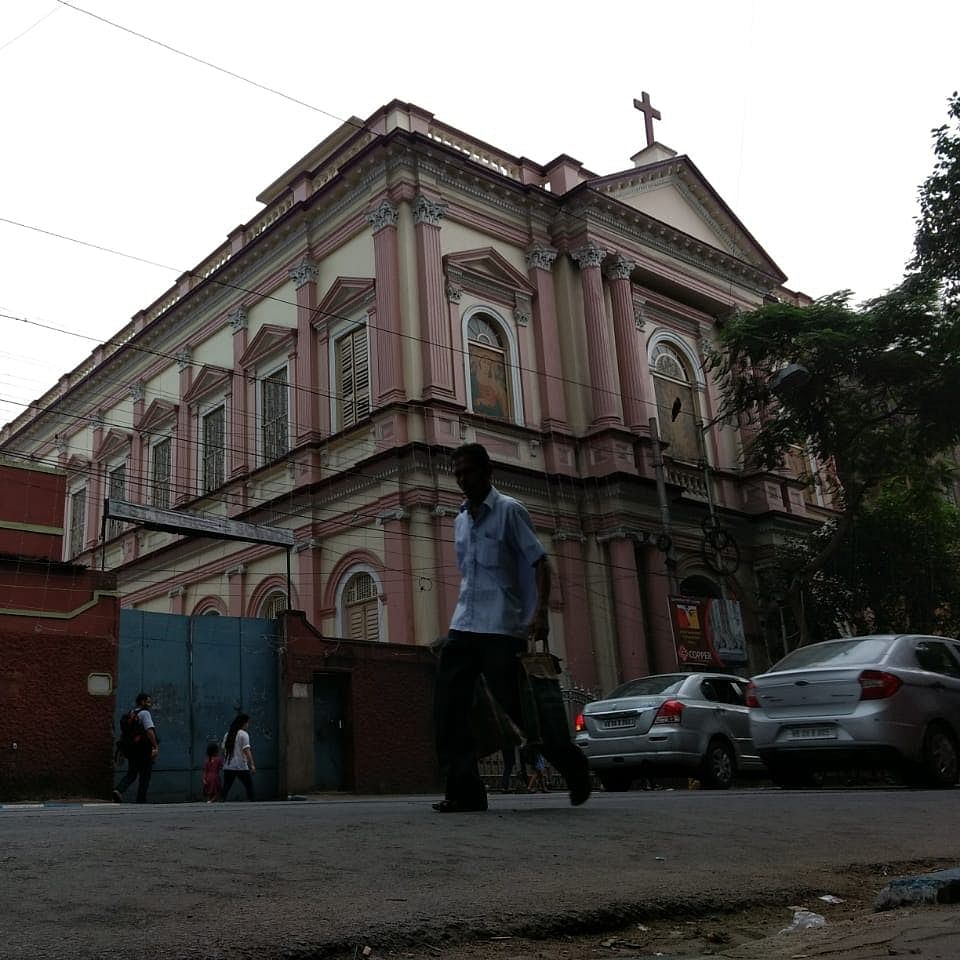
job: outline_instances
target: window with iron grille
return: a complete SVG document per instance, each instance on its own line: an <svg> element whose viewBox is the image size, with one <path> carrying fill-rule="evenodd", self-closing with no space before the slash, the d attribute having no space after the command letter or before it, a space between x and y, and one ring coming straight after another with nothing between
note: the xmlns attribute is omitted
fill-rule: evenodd
<svg viewBox="0 0 960 960"><path fill-rule="evenodd" d="M357 572L348 581L343 594L343 620L346 636L355 640L379 641L379 603L375 581L369 573Z"/></svg>
<svg viewBox="0 0 960 960"><path fill-rule="evenodd" d="M284 456L289 450L288 386L286 365L265 379L262 384L262 446L264 462L270 462Z"/></svg>
<svg viewBox="0 0 960 960"><path fill-rule="evenodd" d="M112 499L124 500L126 493L126 469L125 464L121 464L108 472L108 497ZM108 522L107 536L108 540L117 536L123 531L123 521L112 519Z"/></svg>
<svg viewBox="0 0 960 960"><path fill-rule="evenodd" d="M288 609L288 602L286 594L276 590L268 595L261 606L260 617L264 619L276 619L282 613Z"/></svg>
<svg viewBox="0 0 960 960"><path fill-rule="evenodd" d="M155 444L151 450L151 502L153 506L163 509L168 509L170 505L171 457L171 440L167 438Z"/></svg>
<svg viewBox="0 0 960 960"><path fill-rule="evenodd" d="M338 399L338 424L340 429L350 428L366 417L370 410L370 389L368 335L367 329L364 324L336 340L336 360Z"/></svg>
<svg viewBox="0 0 960 960"><path fill-rule="evenodd" d="M70 503L70 524L68 548L70 558L74 557L83 551L85 532L85 508L87 491L85 487L72 492Z"/></svg>
<svg viewBox="0 0 960 960"><path fill-rule="evenodd" d="M206 494L218 489L224 481L225 408L220 406L204 415L202 419L202 458L201 493Z"/></svg>

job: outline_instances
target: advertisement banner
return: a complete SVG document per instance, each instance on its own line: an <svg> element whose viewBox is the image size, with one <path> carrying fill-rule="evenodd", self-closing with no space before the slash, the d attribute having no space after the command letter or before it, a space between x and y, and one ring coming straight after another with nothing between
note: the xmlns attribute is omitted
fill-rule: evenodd
<svg viewBox="0 0 960 960"><path fill-rule="evenodd" d="M726 665L747 662L746 643L740 606L738 601L715 599L699 599L672 596L668 599L679 667L722 667Z"/></svg>

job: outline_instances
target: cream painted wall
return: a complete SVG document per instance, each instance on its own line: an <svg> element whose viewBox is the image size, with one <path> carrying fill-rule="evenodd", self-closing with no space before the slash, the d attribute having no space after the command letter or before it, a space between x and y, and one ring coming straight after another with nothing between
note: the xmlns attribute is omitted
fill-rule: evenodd
<svg viewBox="0 0 960 960"><path fill-rule="evenodd" d="M410 540L411 570L414 610L414 641L419 644L429 643L436 637L447 632L448 624L440 624L438 616L438 597L442 592L442 585L436 582L436 567L439 544L434 543L435 527L431 513L425 509L418 509L412 512L408 525Z"/></svg>
<svg viewBox="0 0 960 960"><path fill-rule="evenodd" d="M364 230L326 256L319 264L319 273L317 282L318 300L322 299L338 277L371 278L375 277L373 235L371 230ZM294 289L291 296L284 295L284 299L296 300Z"/></svg>
<svg viewBox="0 0 960 960"><path fill-rule="evenodd" d="M296 305L296 291L292 281L288 281L271 292L269 299L261 299L250 307L248 311L248 344L254 338L264 324L270 324L283 327L296 327L297 322ZM232 346L225 355L229 360L228 365L232 366Z"/></svg>
<svg viewBox="0 0 960 960"><path fill-rule="evenodd" d="M224 325L218 329L206 340L194 346L191 358L194 365L194 377L199 370L200 365L207 365L232 368L233 362L232 332L228 326ZM179 375L176 366L172 369Z"/></svg>
<svg viewBox="0 0 960 960"><path fill-rule="evenodd" d="M457 253L482 248L492 247L523 275L527 277L527 269L525 261L525 251L496 239L485 233L467 225L442 219L441 240L441 254Z"/></svg>
<svg viewBox="0 0 960 960"><path fill-rule="evenodd" d="M617 198L628 205L722 250L729 250L727 246L694 209L674 184L665 184L656 188L631 195L618 194Z"/></svg>
<svg viewBox="0 0 960 960"><path fill-rule="evenodd" d="M158 399L173 403L179 403L179 372L176 364L171 364L147 382L145 389L145 410L153 400Z"/></svg>

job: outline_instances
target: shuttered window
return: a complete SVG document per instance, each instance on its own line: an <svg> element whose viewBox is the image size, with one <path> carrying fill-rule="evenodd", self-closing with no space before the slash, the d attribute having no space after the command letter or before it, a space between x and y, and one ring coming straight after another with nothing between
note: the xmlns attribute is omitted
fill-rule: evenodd
<svg viewBox="0 0 960 960"><path fill-rule="evenodd" d="M87 491L85 487L72 493L70 503L69 557L74 557L83 551L85 532L85 508Z"/></svg>
<svg viewBox="0 0 960 960"><path fill-rule="evenodd" d="M262 382L262 446L264 462L271 462L285 455L289 448L288 383L285 365Z"/></svg>
<svg viewBox="0 0 960 960"><path fill-rule="evenodd" d="M344 614L344 624L347 636L351 639L373 641L379 640L379 603L375 581L369 573L359 572L353 575L348 582L343 594Z"/></svg>
<svg viewBox="0 0 960 960"><path fill-rule="evenodd" d="M153 506L163 509L168 509L170 505L171 457L171 439L165 439L154 445L151 450L151 502Z"/></svg>
<svg viewBox="0 0 960 960"><path fill-rule="evenodd" d="M126 493L126 471L125 464L120 464L108 473L108 497L112 499L124 500ZM123 521L111 519L108 524L107 535L108 539L118 536L123 530Z"/></svg>
<svg viewBox="0 0 960 960"><path fill-rule="evenodd" d="M362 326L338 339L336 343L336 359L339 399L338 422L341 429L346 429L353 426L368 415L370 408L370 388L368 338L366 326Z"/></svg>
<svg viewBox="0 0 960 960"><path fill-rule="evenodd" d="M671 459L697 463L701 458L701 452L698 421L700 416L689 370L679 350L667 343L660 343L653 349L653 377L657 404L658 424L661 439L670 446L664 451Z"/></svg>
<svg viewBox="0 0 960 960"><path fill-rule="evenodd" d="M201 492L205 494L214 491L224 484L224 475L225 408L221 406L204 415L202 419L202 457Z"/></svg>

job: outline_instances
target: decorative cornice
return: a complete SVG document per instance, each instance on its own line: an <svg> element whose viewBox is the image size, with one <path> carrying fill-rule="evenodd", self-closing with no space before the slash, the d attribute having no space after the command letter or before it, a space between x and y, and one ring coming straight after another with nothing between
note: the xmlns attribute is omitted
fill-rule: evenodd
<svg viewBox="0 0 960 960"><path fill-rule="evenodd" d="M245 307L241 306L227 314L227 322L234 334L247 329L248 315Z"/></svg>
<svg viewBox="0 0 960 960"><path fill-rule="evenodd" d="M386 227L395 227L398 220L398 210L396 206L387 200L383 200L374 210L367 213L367 218L375 234Z"/></svg>
<svg viewBox="0 0 960 960"><path fill-rule="evenodd" d="M247 565L242 562L225 570L225 574L229 578L240 575L244 575L247 571Z"/></svg>
<svg viewBox="0 0 960 960"><path fill-rule="evenodd" d="M182 597L186 595L187 590L186 586L182 585L177 585L168 591L168 597L174 598L175 597Z"/></svg>
<svg viewBox="0 0 960 960"><path fill-rule="evenodd" d="M640 544L650 542L651 537L650 532L627 527L619 527L596 534L596 539L599 544L605 543L617 539L628 539Z"/></svg>
<svg viewBox="0 0 960 960"><path fill-rule="evenodd" d="M446 296L449 301L459 304L461 301L463 293L463 289L460 285L448 280L446 287Z"/></svg>
<svg viewBox="0 0 960 960"><path fill-rule="evenodd" d="M178 366L178 370L182 372L185 368L191 364L192 356L192 352L189 347L185 347L176 353L175 358Z"/></svg>
<svg viewBox="0 0 960 960"><path fill-rule="evenodd" d="M308 283L312 282L316 282L319 276L319 268L317 264L308 258L304 258L297 266L290 269L289 274L290 278L294 281L296 290L299 289Z"/></svg>
<svg viewBox="0 0 960 960"><path fill-rule="evenodd" d="M553 264L558 255L558 251L551 247L537 244L530 247L526 252L526 260L528 269L536 268L550 272Z"/></svg>
<svg viewBox="0 0 960 960"><path fill-rule="evenodd" d="M395 508L378 514L376 519L378 525L383 526L387 523L393 521L404 521L408 520L410 516L408 512L402 508Z"/></svg>
<svg viewBox="0 0 960 960"><path fill-rule="evenodd" d="M145 397L145 383L141 380L129 385L129 394L131 401L135 403L143 401Z"/></svg>
<svg viewBox="0 0 960 960"><path fill-rule="evenodd" d="M430 199L421 194L416 197L413 206L414 224L425 224L439 227L441 219L445 214L448 205Z"/></svg>
<svg viewBox="0 0 960 960"><path fill-rule="evenodd" d="M580 247L570 252L571 258L575 260L581 270L593 267L600 267L607 254L606 250L599 247L591 241L589 241Z"/></svg>
<svg viewBox="0 0 960 960"><path fill-rule="evenodd" d="M586 541L586 536L580 531L558 530L554 532L553 537L554 541L562 542L571 541L582 543Z"/></svg>
<svg viewBox="0 0 960 960"><path fill-rule="evenodd" d="M433 515L439 517L446 517L451 516L455 517L460 513L460 508L437 503L432 510Z"/></svg>
<svg viewBox="0 0 960 960"><path fill-rule="evenodd" d="M629 280L633 271L636 267L636 262L618 253L606 267L606 275L613 280Z"/></svg>

